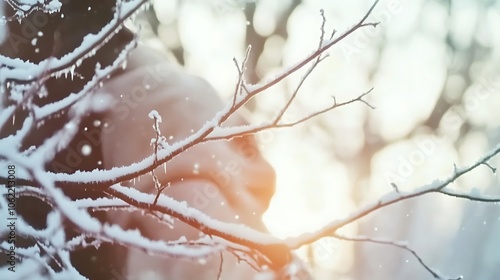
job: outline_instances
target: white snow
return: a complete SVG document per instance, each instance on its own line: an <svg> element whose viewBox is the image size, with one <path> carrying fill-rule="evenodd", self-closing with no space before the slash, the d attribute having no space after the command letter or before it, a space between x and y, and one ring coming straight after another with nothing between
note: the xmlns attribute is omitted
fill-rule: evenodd
<svg viewBox="0 0 500 280"><path fill-rule="evenodd" d="M169 255L177 257L196 258L196 259L209 256L224 249L224 246L214 246L190 247L183 245L170 244L166 242L162 241L150 240L142 236L138 230L124 230L120 227L116 225L104 225L103 230L104 234L109 237L120 241L120 243L129 245L129 246L142 248L146 250L150 253L156 254Z"/></svg>
<svg viewBox="0 0 500 280"><path fill-rule="evenodd" d="M156 119L158 122L159 123L163 122L162 121L161 115L155 110L152 110L148 115L149 118L152 119Z"/></svg>
<svg viewBox="0 0 500 280"><path fill-rule="evenodd" d="M0 68L0 83L10 80L15 80L26 81L26 73L30 73L32 77L27 79L35 77L42 77L44 74L53 70L60 69L51 74L51 76L59 76L63 74L71 73L74 63L79 59L83 59L95 55L96 50L104 44L122 28L119 24L117 29L117 23L127 16L139 6L144 4L144 0L130 0L132 1L123 2L114 18L107 24L96 34L89 34L85 36L81 45L76 48L72 52L67 54L60 58L51 57L42 61L37 64L16 58L11 58L0 56L0 64L5 65L5 67ZM121 18L116 17L120 14Z"/></svg>
<svg viewBox="0 0 500 280"><path fill-rule="evenodd" d="M157 201L157 205L164 207L181 216L188 220L197 222L202 224L206 227L216 231L224 233L242 240L247 240L257 244L274 244L283 243L280 239L258 231L244 225L227 223L216 220L208 216L199 210L188 206L186 202L181 202L162 194ZM139 202L146 203L151 203L155 200L155 195L146 194L132 188L129 188L118 185L111 186L111 188Z"/></svg>
<svg viewBox="0 0 500 280"><path fill-rule="evenodd" d="M78 208L69 198L65 196L63 192L55 187L53 182L43 174L41 167L34 170L34 177L38 180L45 190L48 195L52 198L54 202L57 207L64 215L67 218L72 222L77 225L83 230L90 233L97 233L101 229L101 225L99 221L91 216L85 211Z"/></svg>

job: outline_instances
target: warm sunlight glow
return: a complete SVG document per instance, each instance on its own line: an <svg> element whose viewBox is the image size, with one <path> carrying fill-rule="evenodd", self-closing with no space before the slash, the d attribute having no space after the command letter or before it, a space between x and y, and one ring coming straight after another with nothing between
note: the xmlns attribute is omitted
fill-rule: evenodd
<svg viewBox="0 0 500 280"><path fill-rule="evenodd" d="M332 102L332 95L339 101L346 101L373 87L374 91L366 99L377 108L373 111L360 104L338 109L312 121L292 128L267 131L257 136L258 144L277 172L277 191L263 219L271 233L280 238L291 237L318 229L330 221L343 218L362 206L393 190L390 183L395 181L402 191L411 189L449 175L454 163L460 166L471 162L488 149L488 143L483 133L471 134L457 147L454 137L466 119L476 125L493 128L497 127L500 114L496 109L500 95L494 94L498 89L498 71L476 62L471 64L470 70L476 80L468 81L450 65L449 47L444 42L446 13L441 4L383 0L371 17L380 23L376 30L361 30L329 51L330 57L320 64L310 76L283 120L288 121L302 117ZM210 81L223 98L230 98L236 79L236 70L231 59L242 60L245 37L231 35L244 26L244 11L235 8L223 16L214 14L206 7L189 10L179 14L181 40L186 50L186 68ZM369 3L318 0L302 2L291 14L286 26L287 38L275 34L268 38L256 67L263 82L305 57L317 46L321 19L318 12L323 7L327 18L326 30L336 29L339 34L364 12ZM429 250L452 238L463 222L463 201L454 200L443 203L430 196L418 203L395 208L400 216L396 222L385 212L377 219L366 218L346 229L345 233L355 237L360 232L380 237L407 237L411 242ZM303 247L297 252L303 257L316 263L317 279L331 279L334 274L347 275L364 261L354 258L354 254L379 256L384 247L373 247L331 239L323 239L311 246L311 251ZM307 69L303 70L271 88L257 98L255 111L246 116L254 123L270 120L289 96ZM471 31L476 14L465 4L456 4L460 17L453 17L451 23L457 46L466 47L476 35ZM273 0L262 0L253 21L246 22L254 25L258 34L267 35L276 28L276 19L270 17L280 13ZM435 132L415 129L428 119L441 97L453 104L465 103L464 109L447 111ZM409 233L424 215L432 215L433 231L439 229L440 237L435 236L432 242ZM457 182L456 188L491 184L490 170L484 168ZM378 259L361 269L387 271L397 257ZM477 35L484 45L500 42L496 34L482 33ZM488 19L494 27L499 20L496 13L490 13ZM467 85L463 100L458 100ZM425 214L416 215L417 210Z"/></svg>
<svg viewBox="0 0 500 280"><path fill-rule="evenodd" d="M274 139L271 143L265 146L265 152L269 161L273 164L277 173L277 192L268 211L265 216L265 221L272 233L279 237L293 236L318 229L328 221L346 215L349 211L352 203L348 197L347 176L345 168L340 164L336 164L329 158L333 155L316 150L313 138L303 137L300 131L291 131L273 131Z"/></svg>

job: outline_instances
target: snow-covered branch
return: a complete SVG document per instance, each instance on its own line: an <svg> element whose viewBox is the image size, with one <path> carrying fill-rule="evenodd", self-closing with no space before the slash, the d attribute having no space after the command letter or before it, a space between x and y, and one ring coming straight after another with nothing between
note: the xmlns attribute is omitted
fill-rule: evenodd
<svg viewBox="0 0 500 280"><path fill-rule="evenodd" d="M148 247L143 244L132 244L124 232L112 236L118 229L111 230L94 219L67 198L59 188L98 188L110 195L138 208L169 215L198 229L208 235L221 238L235 245L251 249L259 267L264 265L277 270L287 264L291 258L288 247L280 240L246 227L216 221L200 212L161 194L161 189L155 197L116 185L152 171L157 167L195 145L223 138L228 139L266 129L292 126L328 111L358 101L365 102L362 98L365 94L348 102L338 103L334 100L333 104L323 110L313 113L294 123L279 125L279 121L299 90L300 86L278 116L267 126L252 126L240 131L236 128L222 130L221 126L225 121L254 96L271 87L317 58L315 65L320 62L320 57L322 53L360 28L367 26L364 22L377 3L377 0L366 15L354 26L328 44L323 44L323 35L321 36L320 47L293 67L284 71L274 79L261 86L247 85L243 79L245 68L245 60L239 70L240 75L233 100L200 129L185 139L171 145L158 145L161 137L157 124L161 117L154 115L157 135L153 154L140 162L109 170L95 170L91 173L79 171L73 174L43 172L43 164L51 159L57 150L65 147L74 134L82 112L87 110L76 110L81 113L74 115L70 126L67 125L29 155L29 164L21 164L21 159L14 161L27 171L26 176L18 178L21 184L42 187L43 193L30 192L45 197L44 200L51 204L57 212L67 219L82 232L88 235L131 246ZM90 34L85 37L82 44L72 52L60 58L51 58L35 64L14 59L2 58L2 82L11 84L10 91L18 91L22 88L24 92L21 102L26 102L26 92L31 89L22 84L40 83L51 77L68 72L72 73L81 60L93 55L98 48L113 36L112 29L120 27L124 18L131 15L142 1L128 1L117 8L114 19L97 34ZM43 119L68 107L81 106L89 91L123 61L129 50L125 49L112 65L102 70L98 68L94 77L80 92L72 94L61 101L47 105L42 108L34 107L33 114L26 119ZM8 115L2 116L3 121L8 121L15 110L10 108ZM3 154L4 158L12 160L15 156L11 154ZM324 23L321 31L324 35ZM30 72L28 76L20 74ZM308 75L302 78L303 83ZM14 152L18 149L8 149Z"/></svg>
<svg viewBox="0 0 500 280"><path fill-rule="evenodd" d="M358 23L311 54L292 67L284 70L274 78L261 85L248 85L241 81L237 81L246 90L246 94L237 94L240 90L236 90L234 99L229 103L201 128L186 138L170 145L167 149L162 149L139 162L123 167L119 167L108 170L100 170L92 171L92 177L89 172L77 172L73 174L58 173L58 174L47 172L46 176L53 178L58 185L62 187L79 187L103 189L115 184L122 183L133 179L143 174L149 173L159 166L169 161L186 150L196 145L223 138L228 140L238 136L276 127L289 127L305 121L313 117L354 102L359 101L366 104L371 107L363 98L369 91L352 100L345 102L337 103L334 97L332 105L311 114L293 123L283 124L278 124L280 117L273 120L272 125L267 125L261 126L257 125L249 126L245 132L237 128L232 128L238 130L236 134L228 128L224 128L227 133L215 133L215 137L211 137L215 130L219 130L225 121L253 97L261 93L275 85L287 77L296 72L310 62L319 57L330 48L349 36L357 30L364 27L375 27L376 23L366 23L367 18L378 2L376 0L367 13ZM26 179L25 184L30 185L28 177L19 179ZM304 81L308 76L303 76Z"/></svg>
<svg viewBox="0 0 500 280"><path fill-rule="evenodd" d="M380 197L377 201L366 206L352 213L346 218L333 221L323 227L319 230L314 232L301 235L297 237L287 239L286 242L290 248L295 249L307 244L311 243L324 237L330 236L336 232L339 229L358 220L379 209L405 200L421 196L430 193L443 193L451 196L454 193L445 188L459 178L464 175L481 166L486 164L489 160L500 153L500 144L497 146L476 162L467 167L460 169L454 168L453 174L444 180L436 180L426 185L416 188L412 191L404 192L396 189ZM466 195L471 200L490 202L495 202L496 200L490 201L486 200L480 195L475 196L473 193ZM460 197L458 194L454 196Z"/></svg>
<svg viewBox="0 0 500 280"><path fill-rule="evenodd" d="M62 5L59 0L40 1L26 0L6 0L5 2L7 3L16 11L14 15L8 16L2 15L0 21L5 21L3 22L14 20L21 20L26 17L33 12L38 11L42 11L46 13L53 13L59 11Z"/></svg>
<svg viewBox="0 0 500 280"><path fill-rule="evenodd" d="M148 0L130 0L122 3L115 12L112 20L108 23L96 34L87 34L80 45L69 53L59 58L55 57L50 57L38 63L34 63L17 58L11 58L0 55L0 83L13 83L13 86L18 85L37 83L42 83L50 77L57 77L67 74L73 75L77 67L86 59L95 55L98 50L123 28L123 24L125 20L135 15L144 9L149 2Z"/></svg>
<svg viewBox="0 0 500 280"><path fill-rule="evenodd" d="M396 246L412 253L423 267L437 279L447 279L424 263L417 253L402 243L361 237L353 238L338 235L336 231L386 206L430 193L441 193L449 196L484 202L500 202L500 198L489 197L476 192L464 193L450 189L449 185L462 176L483 165L495 171L487 162L500 153L500 145L473 164L463 169L454 168L454 172L448 179L436 181L411 191L401 192L396 184L392 184L394 190L381 197L375 202L360 209L343 219L332 221L318 231L283 240L245 226L215 220L204 213L162 193L165 187L154 174L155 169L197 145L222 139L226 140L271 129L293 127L332 110L356 103L362 103L370 108L374 108L365 98L373 89L369 90L350 100L339 102L333 97L332 103L319 110L310 113L294 121L284 122L283 117L298 95L306 79L327 56L326 51L360 29L377 27L377 23L367 22L368 17L379 1L375 1L363 17L351 28L338 36L334 29L329 38L325 38L325 16L321 10L322 23L319 44L312 53L266 82L257 85L247 84L244 75L251 48L249 47L241 64L235 60L238 76L232 100L199 129L184 139L168 145L160 130L161 116L155 111L150 111L155 137L151 141L154 150L149 156L132 164L105 170L79 171L72 173L57 173L46 171L44 165L52 160L57 152L67 147L75 136L82 117L93 109L92 103L93 93L115 70L125 63L128 54L135 46L135 41L129 42L109 66L103 68L96 64L94 75L80 91L71 93L64 99L41 106L31 104L32 95L42 89L40 85L49 79L65 74L73 74L82 61L92 56L122 28L124 20L134 15L150 1L144 0L119 1L113 19L96 34L89 34L84 37L81 45L62 57L50 57L38 63L0 56L0 84L6 88L9 100L14 102L3 108L0 114L0 132L13 118L17 109L24 106L28 108L29 114L15 132L0 139L0 168L14 163L18 166L17 181L17 196L35 196L52 207L47 228L38 231L19 218L19 235L32 237L36 244L19 252L20 256L35 260L50 275L57 274L51 267L42 265L51 260L75 275L68 256L68 252L105 243L112 243L134 248L156 255L197 259L219 254L224 250L249 263L259 271L265 267L278 271L287 267L293 260L292 250L326 237L331 236L344 240L367 242ZM102 223L86 211L140 211L157 219L159 223L173 224L174 218L204 233L206 237L196 240L157 241L149 239L137 230L127 230L115 224ZM275 117L265 123L242 126L223 126L227 120L252 98L263 93L305 67L309 67L290 97L276 113ZM63 111L69 112L70 118L66 125L43 141L40 145L23 150L20 145L33 127ZM58 2L12 1L7 2L18 11L14 17L21 19L35 10L50 12L60 8ZM157 194L148 194L123 186L126 182L147 174L152 174ZM109 196L105 198L72 200L62 191L70 189L98 190ZM63 231L63 221L70 223L80 235L68 240ZM8 196L7 189L0 189L0 207L3 212L8 207L4 197ZM0 175L0 183L9 182L5 175ZM8 250L4 241L0 246L0 250Z"/></svg>

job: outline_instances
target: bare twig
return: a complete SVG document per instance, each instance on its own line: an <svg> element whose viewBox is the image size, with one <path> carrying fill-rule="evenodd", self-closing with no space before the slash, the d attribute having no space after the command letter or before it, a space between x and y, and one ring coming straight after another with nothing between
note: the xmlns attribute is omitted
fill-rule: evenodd
<svg viewBox="0 0 500 280"><path fill-rule="evenodd" d="M357 102L362 102L371 108L375 108L363 99L363 97L370 93L373 89L373 88L368 91L364 93L353 99L343 102L339 103L338 104L334 96L333 99L333 104L323 109L310 114L295 121L287 123L276 124L274 120L272 123L263 124L258 126L241 126L237 129L233 128L228 128L220 127L215 130L209 136L205 138L205 141L213 141L223 139L229 139L246 135L252 134L269 129L281 128L285 128L292 127L318 116L335 109L341 107Z"/></svg>
<svg viewBox="0 0 500 280"><path fill-rule="evenodd" d="M365 242L377 244L388 245L403 249L411 253L418 261L435 279L444 280L459 280L464 279L460 276L455 278L446 277L441 275L437 272L428 266L417 253L417 252L412 249L405 244L400 242L396 242L387 240L376 239L367 237L348 237L341 235L335 233L331 236L341 240L360 242Z"/></svg>
<svg viewBox="0 0 500 280"><path fill-rule="evenodd" d="M392 181L391 186L397 193L399 193L399 187L393 182Z"/></svg>
<svg viewBox="0 0 500 280"><path fill-rule="evenodd" d="M468 193L462 193L448 188L444 188L440 190L437 192L453 197L467 199L473 201L482 202L495 203L500 202L500 197L492 197L483 195Z"/></svg>
<svg viewBox="0 0 500 280"><path fill-rule="evenodd" d="M496 173L497 169L491 166L489 163L485 162L483 163L482 164L488 167L493 172L491 173Z"/></svg>
<svg viewBox="0 0 500 280"><path fill-rule="evenodd" d="M222 274L223 262L224 260L222 252L219 253L220 261L219 267L218 271L217 280L221 280L222 278L221 279Z"/></svg>
<svg viewBox="0 0 500 280"><path fill-rule="evenodd" d="M238 72L238 78L233 95L232 106L233 108L236 104L236 102L238 95L241 95L243 90L245 90L248 94L245 84L244 76L246 69L251 50L251 45L248 45L246 50L244 59L240 67L235 57L233 60Z"/></svg>

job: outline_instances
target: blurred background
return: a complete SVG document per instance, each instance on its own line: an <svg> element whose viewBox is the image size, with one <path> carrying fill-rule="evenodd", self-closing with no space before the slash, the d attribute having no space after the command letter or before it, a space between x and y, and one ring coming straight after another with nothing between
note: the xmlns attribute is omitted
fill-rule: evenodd
<svg viewBox="0 0 500 280"><path fill-rule="evenodd" d="M382 0L368 20L380 23L378 27L361 29L331 49L328 58L321 63L305 83L298 98L284 117L284 121L292 121L331 104L333 95L339 101L349 100L374 87L367 99L376 109L357 103L335 110L293 128L263 132L257 135L260 146L277 171L279 187L264 220L273 234L283 238L318 229L327 222L342 217L392 190L391 182L405 191L453 174L453 164L460 167L472 163L500 142L500 31L500 1L482 0ZM325 10L327 35L334 29L340 33L356 23L366 12L374 1L288 0L172 0L158 1L143 15L138 18L145 42L163 51L191 72L208 80L225 100L231 97L237 77L233 57L241 62L247 45L253 45L246 76L248 83L261 83L302 59L316 48L319 42L321 21L320 9ZM366 236L407 242L429 266L449 276L463 275L466 279L500 279L500 205L479 203L433 194L397 204L379 211L340 231L347 236ZM409 252L389 246L346 242L333 239L324 239L297 252L308 262L318 279L433 279ZM271 119L283 105L305 73L303 69L249 103L245 108L249 120L256 122ZM500 196L500 179L486 165L454 183L453 189ZM491 161L492 167L500 167L497 158Z"/></svg>

